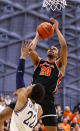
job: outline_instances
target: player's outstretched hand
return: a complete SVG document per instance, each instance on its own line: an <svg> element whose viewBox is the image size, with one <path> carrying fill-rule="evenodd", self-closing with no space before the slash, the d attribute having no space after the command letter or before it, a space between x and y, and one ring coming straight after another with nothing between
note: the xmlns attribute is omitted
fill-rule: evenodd
<svg viewBox="0 0 80 131"><path fill-rule="evenodd" d="M53 18L50 18L50 20L53 24L53 28L56 30L59 29L59 24L57 20Z"/></svg>
<svg viewBox="0 0 80 131"><path fill-rule="evenodd" d="M38 40L42 38L40 36L37 30L36 33L36 37Z"/></svg>
<svg viewBox="0 0 80 131"><path fill-rule="evenodd" d="M28 40L22 42L21 54L20 58L25 59L26 59L27 55L28 57L29 51L29 50L32 44L31 41L26 41Z"/></svg>

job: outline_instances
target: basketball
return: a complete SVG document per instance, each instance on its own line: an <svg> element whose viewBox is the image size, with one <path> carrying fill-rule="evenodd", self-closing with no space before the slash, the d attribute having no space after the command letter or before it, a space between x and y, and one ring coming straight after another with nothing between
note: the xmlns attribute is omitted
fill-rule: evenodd
<svg viewBox="0 0 80 131"><path fill-rule="evenodd" d="M40 24L37 28L37 30L39 34L42 39L46 39L50 37L50 35L51 37L54 32L53 26L49 23L48 22L44 22Z"/></svg>

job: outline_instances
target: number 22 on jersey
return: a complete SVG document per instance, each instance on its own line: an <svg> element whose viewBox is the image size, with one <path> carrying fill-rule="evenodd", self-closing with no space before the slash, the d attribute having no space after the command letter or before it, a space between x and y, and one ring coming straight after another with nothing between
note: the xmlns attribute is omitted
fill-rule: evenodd
<svg viewBox="0 0 80 131"><path fill-rule="evenodd" d="M28 118L22 122L31 128L33 128L35 126L35 122L37 118L37 117L36 113L35 116L32 111L30 111L26 114L28 114Z"/></svg>
<svg viewBox="0 0 80 131"><path fill-rule="evenodd" d="M46 67L42 66L41 68L40 75L49 76L50 76L51 72L51 68L50 67Z"/></svg>

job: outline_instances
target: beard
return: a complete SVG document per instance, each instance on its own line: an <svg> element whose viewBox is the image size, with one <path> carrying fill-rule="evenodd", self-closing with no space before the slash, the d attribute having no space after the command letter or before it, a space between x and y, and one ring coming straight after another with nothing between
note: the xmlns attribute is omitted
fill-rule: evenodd
<svg viewBox="0 0 80 131"><path fill-rule="evenodd" d="M55 56L51 54L47 54L47 57L51 60L55 58Z"/></svg>

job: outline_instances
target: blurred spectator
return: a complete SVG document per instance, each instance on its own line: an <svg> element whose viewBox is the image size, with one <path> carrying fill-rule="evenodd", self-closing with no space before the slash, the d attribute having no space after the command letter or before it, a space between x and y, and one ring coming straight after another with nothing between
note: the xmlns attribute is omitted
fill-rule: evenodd
<svg viewBox="0 0 80 131"><path fill-rule="evenodd" d="M41 126L42 127L40 127L42 131L46 131L46 129L42 122L41 118L39 121L39 122Z"/></svg>
<svg viewBox="0 0 80 131"><path fill-rule="evenodd" d="M2 95L0 98L0 105L3 100L4 102L4 97Z"/></svg>
<svg viewBox="0 0 80 131"><path fill-rule="evenodd" d="M70 111L70 107L69 106L65 106L65 110L63 116L65 119L67 116L67 120L69 120L69 122L72 118L72 112Z"/></svg>
<svg viewBox="0 0 80 131"><path fill-rule="evenodd" d="M78 109L75 109L75 110L72 116L72 123L74 123L74 119L76 118L77 120L77 124L80 124L80 115Z"/></svg>
<svg viewBox="0 0 80 131"><path fill-rule="evenodd" d="M79 112L80 114L80 103L78 103L74 108L73 112L76 108Z"/></svg>
<svg viewBox="0 0 80 131"><path fill-rule="evenodd" d="M76 116L73 120L73 123L71 123L71 128L73 128L76 123L77 125L77 119Z"/></svg>
<svg viewBox="0 0 80 131"><path fill-rule="evenodd" d="M8 106L11 102L10 96L8 94L5 99L6 106L7 104Z"/></svg>
<svg viewBox="0 0 80 131"><path fill-rule="evenodd" d="M6 105L4 99L2 102L1 100L0 108L0 112L5 109Z"/></svg>
<svg viewBox="0 0 80 131"><path fill-rule="evenodd" d="M80 114L80 103L78 103L77 108Z"/></svg>
<svg viewBox="0 0 80 131"><path fill-rule="evenodd" d="M4 131L9 131L10 124L10 120L9 119L5 121L4 124Z"/></svg>
<svg viewBox="0 0 80 131"><path fill-rule="evenodd" d="M58 123L62 122L63 120L63 113L62 115L61 105L59 103L56 107L57 119Z"/></svg>
<svg viewBox="0 0 80 131"><path fill-rule="evenodd" d="M43 124L41 119L39 119L39 121L33 130L34 131L46 131L46 130Z"/></svg>
<svg viewBox="0 0 80 131"><path fill-rule="evenodd" d="M38 128L37 124L33 130L34 131L39 131L39 126Z"/></svg>
<svg viewBox="0 0 80 131"><path fill-rule="evenodd" d="M59 123L58 126L58 127L61 131L62 128L62 131L70 131L70 124L69 126L67 118L64 118L63 121L63 123Z"/></svg>
<svg viewBox="0 0 80 131"><path fill-rule="evenodd" d="M79 124L75 124L73 130L74 131L80 131L80 127Z"/></svg>
<svg viewBox="0 0 80 131"><path fill-rule="evenodd" d="M41 128L41 126L39 122L37 125L39 127L39 131L43 131Z"/></svg>

